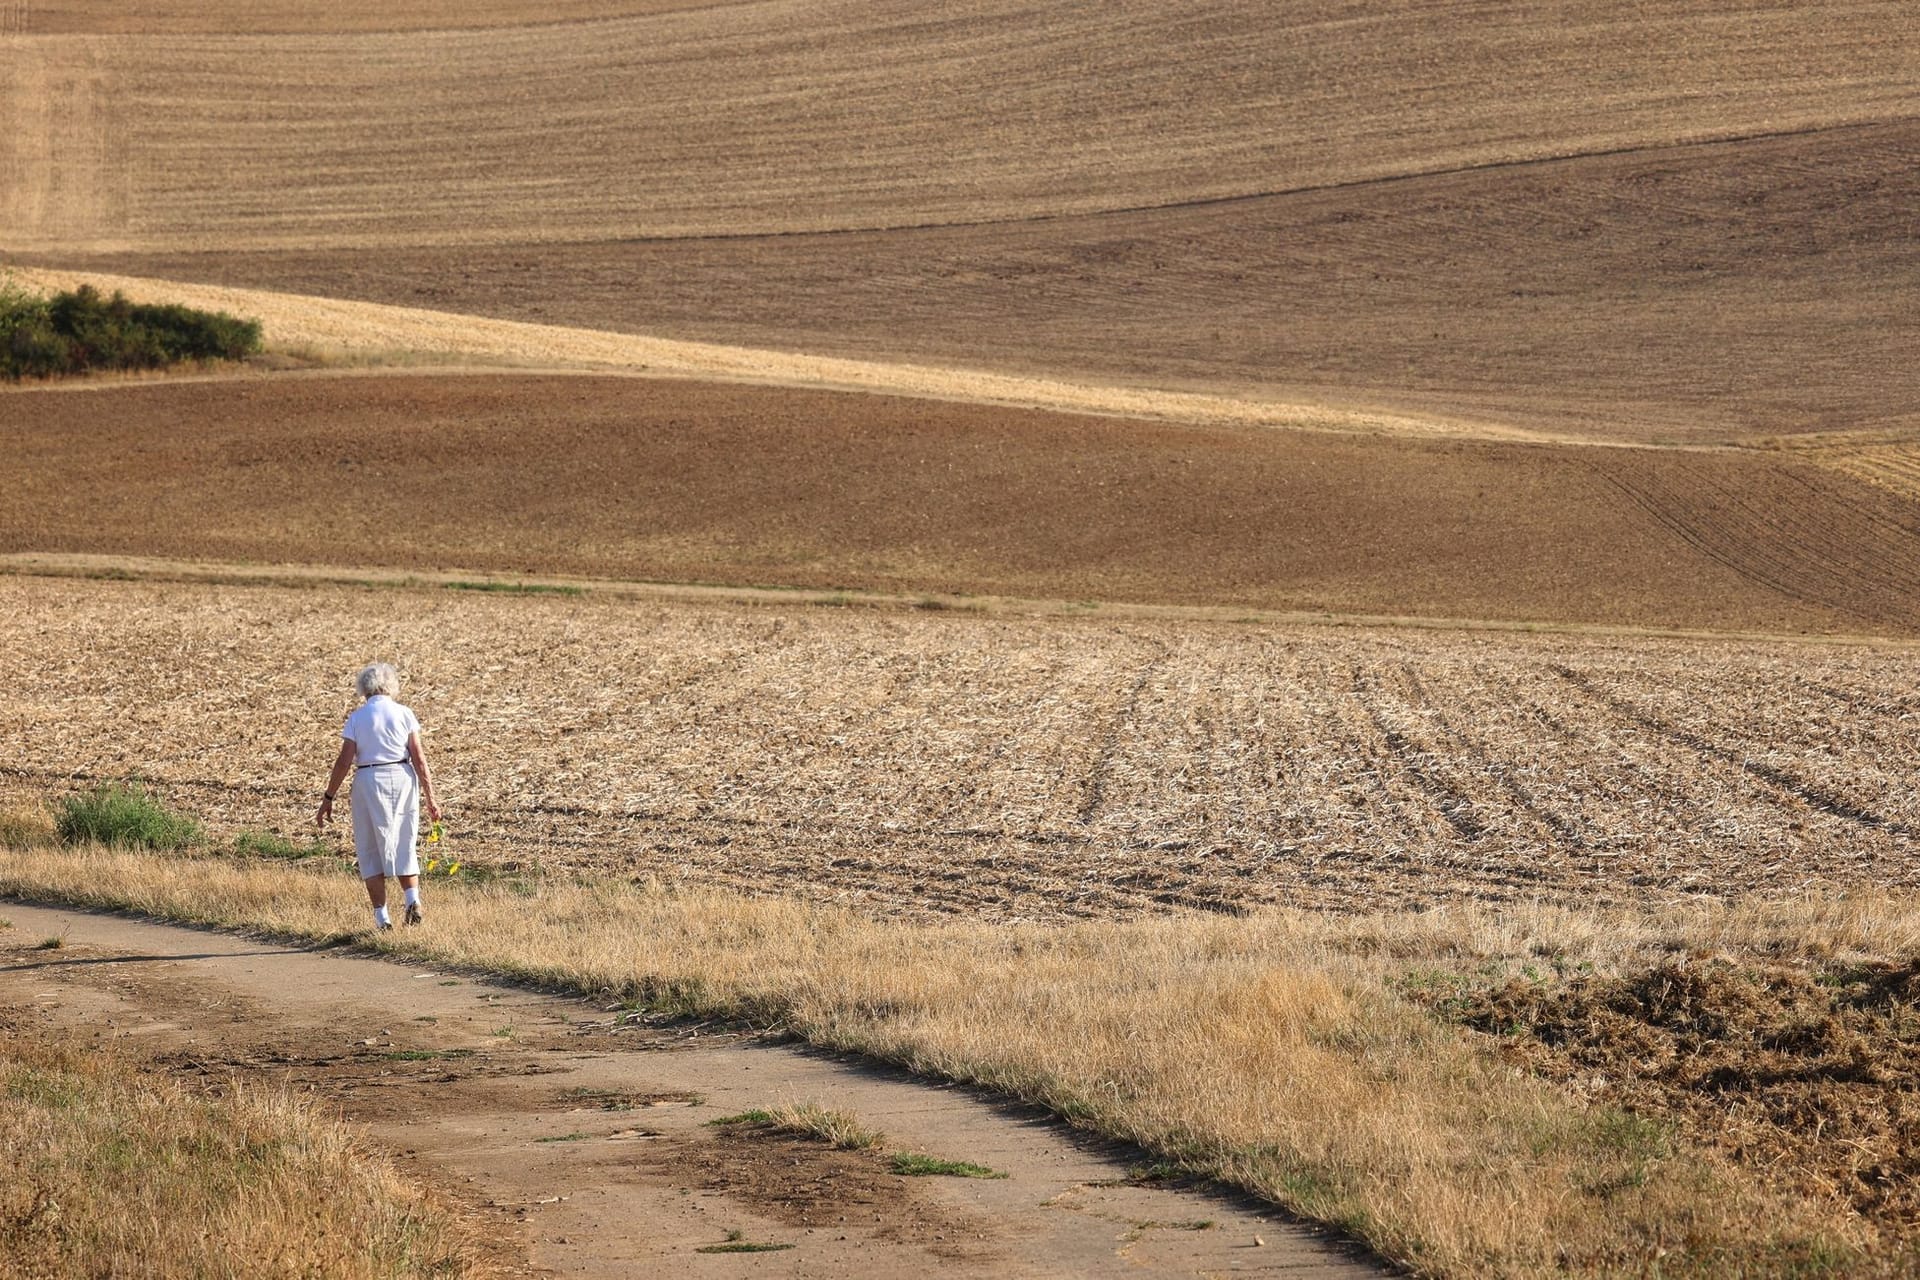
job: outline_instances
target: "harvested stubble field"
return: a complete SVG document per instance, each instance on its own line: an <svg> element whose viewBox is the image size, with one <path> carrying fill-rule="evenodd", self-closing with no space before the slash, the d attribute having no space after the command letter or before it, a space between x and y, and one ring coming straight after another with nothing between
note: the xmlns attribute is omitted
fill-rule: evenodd
<svg viewBox="0 0 1920 1280"><path fill-rule="evenodd" d="M940 614L676 605L405 590L248 588L10 578L0 583L0 668L14 673L0 733L34 748L4 771L7 791L37 796L94 779L141 775L228 836L245 829L297 830L310 812L353 670L375 652L403 657L463 858L497 868L584 869L792 893L890 912L1037 919L1280 903L1345 910L1409 907L1455 899L1605 901L1807 891L1821 886L1920 885L1913 849L1920 809L1900 770L1920 746L1912 649L1485 634L1103 623Z"/></svg>
<svg viewBox="0 0 1920 1280"><path fill-rule="evenodd" d="M0 511L0 553L50 552L745 583L808 587L1731 630L1920 634L1920 502L1821 465L1802 451L1633 449L1161 423L858 394L630 378L415 375L298 377L0 393L0 435L13 501Z"/></svg>
<svg viewBox="0 0 1920 1280"><path fill-rule="evenodd" d="M17 37L6 46L0 171L28 178L0 189L0 218L15 248L77 249L489 243L829 230L986 221L1186 203L1564 155L1831 127L1910 115L1914 102L1911 12L1891 0L1772 10L1708 0L1621 15L1612 4L1489 5L1464 24L1450 3L1257 5L971 0L933 15L911 0L711 4L567 23L568 10L527 4L513 27L505 3L484 5L482 25L392 32L391 6L342 4L290 34L237 0L204 6L196 33L156 34L156 6L137 6L82 33L39 26L32 3L8 5Z"/></svg>

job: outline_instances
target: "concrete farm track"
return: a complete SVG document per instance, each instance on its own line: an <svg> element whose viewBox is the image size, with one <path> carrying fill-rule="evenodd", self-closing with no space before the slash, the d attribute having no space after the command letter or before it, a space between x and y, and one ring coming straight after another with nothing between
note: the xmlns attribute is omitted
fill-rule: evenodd
<svg viewBox="0 0 1920 1280"><path fill-rule="evenodd" d="M1719 630L1920 634L1920 503L1781 450L1652 450L1162 423L820 390L592 376L314 374L0 394L0 436L13 500L0 515L0 550L572 575L609 578L1121 601Z"/></svg>

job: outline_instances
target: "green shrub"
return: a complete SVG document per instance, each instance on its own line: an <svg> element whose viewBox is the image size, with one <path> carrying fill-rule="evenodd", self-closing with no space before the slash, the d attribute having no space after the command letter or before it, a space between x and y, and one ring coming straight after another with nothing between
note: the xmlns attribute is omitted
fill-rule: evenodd
<svg viewBox="0 0 1920 1280"><path fill-rule="evenodd" d="M0 375L12 379L80 374L92 370L131 370L159 368L189 360L238 359L260 351L260 323L180 306L133 304L119 291L106 298L90 285L43 299L9 286L0 286Z"/></svg>
<svg viewBox="0 0 1920 1280"><path fill-rule="evenodd" d="M199 840L203 834L200 825L190 818L170 812L148 790L125 782L102 785L91 792L66 797L58 803L54 829L62 844L95 843L176 851Z"/></svg>

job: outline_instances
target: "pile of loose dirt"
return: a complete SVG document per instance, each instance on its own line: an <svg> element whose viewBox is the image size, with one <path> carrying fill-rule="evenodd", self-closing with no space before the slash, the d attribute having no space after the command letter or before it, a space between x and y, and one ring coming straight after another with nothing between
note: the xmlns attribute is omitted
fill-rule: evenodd
<svg viewBox="0 0 1920 1280"><path fill-rule="evenodd" d="M1525 979L1482 994L1433 1002L1476 1030L1512 1037L1509 1054L1535 1072L1592 1089L1596 1096L1647 1117L1670 1117L1692 1135L1803 1194L1839 1197L1877 1225L1904 1233L1920 1230L1920 958L1823 971L1714 956L1677 960L1625 977L1581 977L1561 986Z"/></svg>

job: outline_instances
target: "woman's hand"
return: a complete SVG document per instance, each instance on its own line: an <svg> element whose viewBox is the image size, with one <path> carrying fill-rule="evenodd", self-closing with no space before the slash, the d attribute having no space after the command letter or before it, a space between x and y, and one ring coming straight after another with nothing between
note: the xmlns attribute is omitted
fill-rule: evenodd
<svg viewBox="0 0 1920 1280"><path fill-rule="evenodd" d="M331 820L334 801L333 796L324 796L317 809L315 817L316 825L324 828Z"/></svg>
<svg viewBox="0 0 1920 1280"><path fill-rule="evenodd" d="M429 819L435 822L439 821L441 814L441 810L433 798L429 796L424 798L424 803Z"/></svg>

